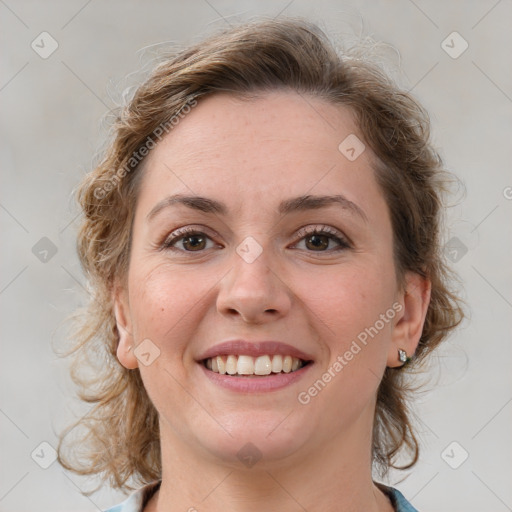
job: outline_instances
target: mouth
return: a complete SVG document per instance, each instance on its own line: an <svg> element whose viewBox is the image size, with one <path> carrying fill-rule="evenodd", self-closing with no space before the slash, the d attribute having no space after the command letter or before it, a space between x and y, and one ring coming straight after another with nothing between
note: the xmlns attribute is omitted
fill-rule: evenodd
<svg viewBox="0 0 512 512"><path fill-rule="evenodd" d="M229 355L220 355L204 359L201 361L205 368L217 374L226 375L237 377L262 377L284 373L286 374L295 372L307 365L313 362L289 355L273 354L266 354L255 357L248 355L239 355L231 354Z"/></svg>
<svg viewBox="0 0 512 512"><path fill-rule="evenodd" d="M259 393L278 390L290 385L305 377L314 363L313 356L291 345L276 341L263 341L229 340L211 347L201 354L196 360L204 375L214 384L236 392L251 393Z"/></svg>

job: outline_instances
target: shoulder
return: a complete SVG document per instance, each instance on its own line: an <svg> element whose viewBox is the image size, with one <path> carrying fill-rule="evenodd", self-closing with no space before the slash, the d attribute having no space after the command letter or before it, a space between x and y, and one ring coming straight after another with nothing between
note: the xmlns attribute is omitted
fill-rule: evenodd
<svg viewBox="0 0 512 512"><path fill-rule="evenodd" d="M157 481L147 485L135 491L123 502L104 511L105 512L143 512L144 507L149 500L158 489L161 482Z"/></svg>
<svg viewBox="0 0 512 512"><path fill-rule="evenodd" d="M147 485L132 493L124 502L106 510L103 512L142 512L145 505L158 489L160 485L160 480ZM401 492L394 488L378 484L378 485L390 498L396 512L418 512L403 495Z"/></svg>
<svg viewBox="0 0 512 512"><path fill-rule="evenodd" d="M412 505L403 495L400 491L392 487L389 487L382 484L377 484L380 489L389 496L391 502L396 512L419 512Z"/></svg>

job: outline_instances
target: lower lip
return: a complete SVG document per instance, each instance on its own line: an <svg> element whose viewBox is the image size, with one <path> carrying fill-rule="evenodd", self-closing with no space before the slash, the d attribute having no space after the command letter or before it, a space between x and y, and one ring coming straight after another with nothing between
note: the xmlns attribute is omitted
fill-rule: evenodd
<svg viewBox="0 0 512 512"><path fill-rule="evenodd" d="M206 368L202 363L198 363L204 373L213 383L237 392L254 393L268 392L284 388L301 379L309 370L313 363L310 363L294 372L286 373L271 374L267 376L247 377L238 377L214 372Z"/></svg>

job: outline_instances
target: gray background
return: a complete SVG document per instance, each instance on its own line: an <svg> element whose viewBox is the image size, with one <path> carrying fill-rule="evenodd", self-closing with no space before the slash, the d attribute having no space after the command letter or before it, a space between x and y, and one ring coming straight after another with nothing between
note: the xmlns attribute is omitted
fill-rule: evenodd
<svg viewBox="0 0 512 512"><path fill-rule="evenodd" d="M41 442L56 446L56 433L84 409L74 398L65 363L51 349L65 339L64 318L85 299L84 283L74 250L77 213L70 195L83 173L91 169L106 134L105 114L120 101L124 89L137 81L134 73L153 53L139 50L161 43L187 44L222 26L256 15L300 15L319 22L333 34L349 41L366 34L399 50L386 52L391 65L400 61L399 80L421 100L433 116L434 138L449 168L464 181L466 192L449 211L450 256L463 281L471 317L439 352L416 403L423 450L418 467L402 474L392 473L390 479L420 511L512 511L511 432L512 408L510 321L512 310L511 237L512 189L511 161L512 67L510 63L512 6L510 1L321 1L249 1L203 0L156 2L82 0L41 2L0 0L0 34L2 53L0 91L2 114L0 219L3 235L0 299L2 311L0 422L1 438L0 511L94 511L112 505L123 497L106 489L86 499L78 491L91 483L66 472L55 462L45 469L39 466L52 463L51 449ZM60 45L53 54L44 59L30 46L34 40L40 53L51 48L48 36L38 36L46 30ZM463 47L463 39L445 38L456 30L469 45L465 52L453 58ZM58 250L53 256L49 242L41 239L46 236Z"/></svg>

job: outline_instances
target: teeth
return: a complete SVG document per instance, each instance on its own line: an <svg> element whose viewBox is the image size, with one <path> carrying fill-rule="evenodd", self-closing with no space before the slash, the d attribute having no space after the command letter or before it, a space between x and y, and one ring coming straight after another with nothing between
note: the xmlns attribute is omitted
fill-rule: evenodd
<svg viewBox="0 0 512 512"><path fill-rule="evenodd" d="M299 369L305 364L301 359L286 355L288 356L274 355L275 356L265 355L259 356L255 358L247 355L230 355L226 356L217 356L212 358L208 358L205 362L205 366L212 371L216 373L234 375L247 375L245 376L257 375L264 376L273 373L289 373Z"/></svg>
<svg viewBox="0 0 512 512"><path fill-rule="evenodd" d="M218 357L212 358L216 360L218 369L218 373L222 374L226 374L226 366L225 362L222 358L221 356L216 356ZM215 371L213 368L213 363L212 366L212 370Z"/></svg>
<svg viewBox="0 0 512 512"><path fill-rule="evenodd" d="M290 356L285 356L283 360L283 372L288 373L291 371L292 367L292 357Z"/></svg>
<svg viewBox="0 0 512 512"><path fill-rule="evenodd" d="M283 367L283 359L281 355L275 355L272 359L272 372L275 373L279 373L282 371Z"/></svg>
<svg viewBox="0 0 512 512"><path fill-rule="evenodd" d="M229 355L227 358L226 365L226 372L231 375L233 375L237 373L237 357L233 355Z"/></svg>
<svg viewBox="0 0 512 512"><path fill-rule="evenodd" d="M269 375L272 371L272 365L270 357L271 356L265 355L256 358L254 366L254 373L257 375Z"/></svg>
<svg viewBox="0 0 512 512"><path fill-rule="evenodd" d="M252 357L244 355L239 355L236 367L238 375L249 375L254 374L254 362ZM235 357L234 355L229 357Z"/></svg>

